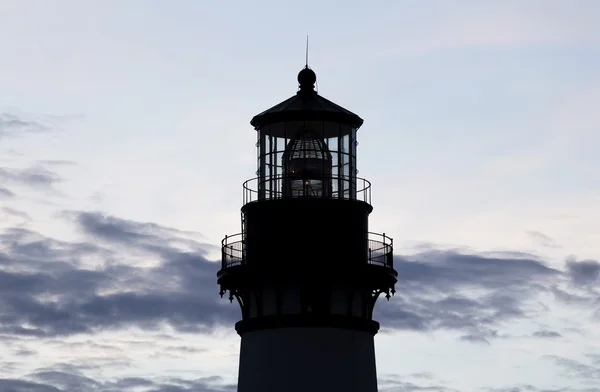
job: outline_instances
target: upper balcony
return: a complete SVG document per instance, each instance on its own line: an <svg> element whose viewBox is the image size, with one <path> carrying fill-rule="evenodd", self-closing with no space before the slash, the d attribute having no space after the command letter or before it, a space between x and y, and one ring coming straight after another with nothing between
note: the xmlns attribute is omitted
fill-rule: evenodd
<svg viewBox="0 0 600 392"><path fill-rule="evenodd" d="M368 255L365 261L366 264L376 265L392 269L393 271L393 239L383 234L368 232ZM224 237L222 244L222 269L245 265L246 263L246 255L245 242L242 233Z"/></svg>
<svg viewBox="0 0 600 392"><path fill-rule="evenodd" d="M258 177L250 179L244 182L243 187L243 205L260 200L268 200L290 198L320 198L354 200L359 200L371 205L371 183L367 180L363 178L346 176L329 176L321 178L317 181L308 181L294 180L287 176L272 176L265 179Z"/></svg>

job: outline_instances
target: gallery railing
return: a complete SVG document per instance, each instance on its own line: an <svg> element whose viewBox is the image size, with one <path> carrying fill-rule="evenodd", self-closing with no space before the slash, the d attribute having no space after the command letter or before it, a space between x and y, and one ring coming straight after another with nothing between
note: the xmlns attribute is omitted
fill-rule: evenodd
<svg viewBox="0 0 600 392"><path fill-rule="evenodd" d="M317 197L307 192L304 197L313 197L335 199L340 199L359 200L371 204L371 183L367 180L363 178L344 176L333 176L318 179L330 185L331 189L320 193ZM243 204L261 200L281 199L287 197L294 198L298 196L287 196L285 190L285 185L287 181L293 181L293 178L285 176L276 176L263 179L258 177L247 180L243 184Z"/></svg>
<svg viewBox="0 0 600 392"><path fill-rule="evenodd" d="M242 233L238 233L233 235L227 236L222 240L222 268L226 268L244 264L243 263L245 258L245 245Z"/></svg>
<svg viewBox="0 0 600 392"><path fill-rule="evenodd" d="M367 263L381 266L393 269L393 239L383 234L369 232L367 240L368 242L368 250ZM223 269L244 264L245 260L245 242L241 233L224 237L222 244L222 267Z"/></svg>

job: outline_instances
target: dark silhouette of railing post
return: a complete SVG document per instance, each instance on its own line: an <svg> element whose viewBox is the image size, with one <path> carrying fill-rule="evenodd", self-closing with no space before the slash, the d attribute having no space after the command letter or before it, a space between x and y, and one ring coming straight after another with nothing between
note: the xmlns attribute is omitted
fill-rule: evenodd
<svg viewBox="0 0 600 392"><path fill-rule="evenodd" d="M226 250L227 240L228 236L226 235L223 241L222 254L222 267L225 268L227 267L227 263Z"/></svg>

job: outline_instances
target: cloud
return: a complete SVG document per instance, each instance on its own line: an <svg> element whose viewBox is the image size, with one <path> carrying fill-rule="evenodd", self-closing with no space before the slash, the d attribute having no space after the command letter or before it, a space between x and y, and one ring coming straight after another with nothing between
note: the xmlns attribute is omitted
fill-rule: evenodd
<svg viewBox="0 0 600 392"><path fill-rule="evenodd" d="M459 340L478 344L490 345L490 342L485 338L480 336L472 335L464 335L459 338Z"/></svg>
<svg viewBox="0 0 600 392"><path fill-rule="evenodd" d="M33 350L25 349L21 349L14 352L14 355L19 356L32 356L37 354L37 352Z"/></svg>
<svg viewBox="0 0 600 392"><path fill-rule="evenodd" d="M409 257L396 257L394 264L399 274L396 297L387 304L377 304L375 317L386 330L402 329L421 330L447 329L467 332L467 337L461 340L472 341L476 337L479 341L498 336L496 329L501 322L536 316L535 309L528 305L539 293L551 291L551 287L563 274L559 271L547 266L533 256L520 253L507 253L494 256L459 253L455 251L443 251L439 250L426 252Z"/></svg>
<svg viewBox="0 0 600 392"><path fill-rule="evenodd" d="M30 216L26 213L22 211L18 210L8 207L2 207L1 210L7 215L26 220L31 220Z"/></svg>
<svg viewBox="0 0 600 392"><path fill-rule="evenodd" d="M593 364L587 364L577 360L555 355L548 355L543 357L545 359L554 362L557 366L561 368L565 377L582 381L600 381L600 367Z"/></svg>
<svg viewBox="0 0 600 392"><path fill-rule="evenodd" d="M0 138L3 136L13 136L26 133L39 132L44 132L49 130L49 128L40 122L33 120L27 120L21 117L8 113L0 113Z"/></svg>
<svg viewBox="0 0 600 392"><path fill-rule="evenodd" d="M591 285L599 281L600 273L600 262L593 260L589 260L577 261L573 259L567 261L567 271L573 283L577 285Z"/></svg>
<svg viewBox="0 0 600 392"><path fill-rule="evenodd" d="M145 329L155 329L167 323L180 332L207 332L224 323L230 326L239 319L239 310L219 297L216 276L219 264L207 260L202 256L210 246L182 236L180 231L149 223L142 223L107 217L93 213L75 214L79 231L90 238L89 242L62 242L25 229L9 229L0 235L0 334L44 337L61 336L134 326ZM141 263L148 260L156 261L151 267ZM137 260L141 266L133 266Z"/></svg>
<svg viewBox="0 0 600 392"><path fill-rule="evenodd" d="M591 304L596 300L597 296L590 293L586 292L582 294L576 293L570 293L558 287L552 287L551 291L557 301L561 302L568 305L572 305L587 306Z"/></svg>
<svg viewBox="0 0 600 392"><path fill-rule="evenodd" d="M67 392L50 385L27 381L15 379L8 379L0 378L0 390L7 392Z"/></svg>
<svg viewBox="0 0 600 392"><path fill-rule="evenodd" d="M13 192L6 188L2 187L0 187L0 199L7 199L12 198L16 195Z"/></svg>
<svg viewBox="0 0 600 392"><path fill-rule="evenodd" d="M417 373L413 373L408 376L411 377L421 379L433 380L434 377L432 373L428 372L421 372Z"/></svg>
<svg viewBox="0 0 600 392"><path fill-rule="evenodd" d="M528 235L535 241L540 245L545 247L552 248L560 248L560 245L557 244L555 240L542 233L538 231L527 231Z"/></svg>
<svg viewBox="0 0 600 392"><path fill-rule="evenodd" d="M441 383L435 381L433 376L429 373L420 373L427 376L418 377L418 374L409 375L408 377L402 377L395 375L388 375L381 377L378 383L378 389L384 392L415 392L419 391L424 392L457 392L457 390L445 386ZM408 381L407 378L412 377L420 381Z"/></svg>
<svg viewBox="0 0 600 392"><path fill-rule="evenodd" d="M534 338L535 337L542 338L558 338L563 336L559 333L554 331L543 330L541 330L533 333Z"/></svg>
<svg viewBox="0 0 600 392"><path fill-rule="evenodd" d="M408 257L396 257L395 262L396 269L401 272L401 278L409 284L411 291L426 291L434 283L433 287L440 290L449 290L458 287L468 287L503 288L507 286L532 286L531 277L547 278L559 275L559 271L548 267L535 256L522 253L503 253L508 257L501 257L502 253L495 257L461 253L453 251L431 251Z"/></svg>
<svg viewBox="0 0 600 392"><path fill-rule="evenodd" d="M568 388L552 389L539 388L534 386L530 384L521 384L510 387L496 388L486 388L482 390L489 392L593 392L593 390L585 389Z"/></svg>
<svg viewBox="0 0 600 392"><path fill-rule="evenodd" d="M40 165L38 165L23 169L5 168L0 167L0 182L7 183L11 183L21 185L25 185L36 188L51 188L53 185L63 180L56 173L49 170Z"/></svg>
<svg viewBox="0 0 600 392"><path fill-rule="evenodd" d="M199 232L184 231L172 228L167 228L151 222L139 222L117 218L103 214L86 212L81 213L77 212L65 212L62 216L73 218L78 225L89 235L95 238L100 238L112 244L131 245L156 250L155 246L159 244L163 246L169 246L173 241L193 246L195 251L205 254L207 249L213 245L203 244L200 246L192 240L187 240L184 236L203 237Z"/></svg>
<svg viewBox="0 0 600 392"><path fill-rule="evenodd" d="M77 163L73 161L67 160L42 160L37 162L42 165L59 166L72 166L77 165Z"/></svg>
<svg viewBox="0 0 600 392"><path fill-rule="evenodd" d="M34 380L52 385L66 391L89 391L98 390L103 384L81 374L74 374L57 371L48 370L46 371L40 371L35 373L30 376Z"/></svg>
<svg viewBox="0 0 600 392"><path fill-rule="evenodd" d="M230 392L236 391L236 386L224 383L221 377L215 376L204 377L195 379L188 379L173 377L156 379L137 377L126 377L102 381L91 378L80 372L74 371L66 371L49 368L36 371L21 379L0 379L0 390L4 392L106 392L110 391L131 392Z"/></svg>

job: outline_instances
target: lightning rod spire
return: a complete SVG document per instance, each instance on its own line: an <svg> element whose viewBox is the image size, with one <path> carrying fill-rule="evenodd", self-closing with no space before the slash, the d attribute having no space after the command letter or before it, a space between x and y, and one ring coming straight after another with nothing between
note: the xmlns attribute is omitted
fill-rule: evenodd
<svg viewBox="0 0 600 392"><path fill-rule="evenodd" d="M307 34L306 41L306 61L305 65L308 69L308 63L309 51L309 47L308 36Z"/></svg>

